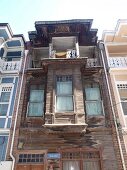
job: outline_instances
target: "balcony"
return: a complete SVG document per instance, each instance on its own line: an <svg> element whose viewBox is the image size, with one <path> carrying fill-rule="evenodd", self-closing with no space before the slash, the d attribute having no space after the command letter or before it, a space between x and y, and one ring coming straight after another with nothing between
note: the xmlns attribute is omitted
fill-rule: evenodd
<svg viewBox="0 0 127 170"><path fill-rule="evenodd" d="M0 71L3 73L18 73L20 71L21 65L21 61L10 61L6 62L8 61L4 61L0 59Z"/></svg>
<svg viewBox="0 0 127 170"><path fill-rule="evenodd" d="M112 68L126 68L127 66L127 57L109 57L108 62L109 67Z"/></svg>

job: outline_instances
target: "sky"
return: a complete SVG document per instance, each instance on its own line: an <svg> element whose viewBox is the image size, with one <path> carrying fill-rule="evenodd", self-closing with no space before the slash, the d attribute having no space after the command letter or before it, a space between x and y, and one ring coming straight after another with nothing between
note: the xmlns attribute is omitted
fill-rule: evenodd
<svg viewBox="0 0 127 170"><path fill-rule="evenodd" d="M34 31L35 29L35 21L49 21L58 20L79 19L93 19L92 29L93 28L97 28L98 30L98 39L101 39L102 34L103 30L114 30L118 19L127 19L127 0L0 0L0 23L9 23L10 26L12 30L13 34L23 34L26 40L28 40L28 31Z"/></svg>

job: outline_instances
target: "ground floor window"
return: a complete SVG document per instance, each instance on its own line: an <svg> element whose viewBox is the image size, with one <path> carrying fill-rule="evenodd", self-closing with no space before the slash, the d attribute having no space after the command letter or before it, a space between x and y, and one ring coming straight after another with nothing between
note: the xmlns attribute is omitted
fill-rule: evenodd
<svg viewBox="0 0 127 170"><path fill-rule="evenodd" d="M80 170L80 166L79 161L63 161L63 170Z"/></svg>
<svg viewBox="0 0 127 170"><path fill-rule="evenodd" d="M83 170L100 170L100 166L99 161L83 161Z"/></svg>
<svg viewBox="0 0 127 170"><path fill-rule="evenodd" d="M62 153L62 170L101 170L100 161L100 156L99 152L87 152L89 151L85 152L86 151L82 152L84 151L80 152L66 152Z"/></svg>

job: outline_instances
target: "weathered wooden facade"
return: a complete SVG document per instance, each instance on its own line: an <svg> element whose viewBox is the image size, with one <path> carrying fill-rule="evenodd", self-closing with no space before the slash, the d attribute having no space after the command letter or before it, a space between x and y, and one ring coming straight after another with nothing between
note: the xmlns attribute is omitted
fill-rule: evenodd
<svg viewBox="0 0 127 170"><path fill-rule="evenodd" d="M28 56L24 60L23 77L21 77L21 86L19 101L18 112L15 112L15 117L17 114L17 120L14 145L13 150L13 154L15 158L15 169L18 170L98 170L123 170L116 130L113 119L111 106L103 64L103 62L99 47L97 43L97 29L91 29L92 20L69 20L67 21L57 21L35 22L36 31L29 32L30 43Z"/></svg>

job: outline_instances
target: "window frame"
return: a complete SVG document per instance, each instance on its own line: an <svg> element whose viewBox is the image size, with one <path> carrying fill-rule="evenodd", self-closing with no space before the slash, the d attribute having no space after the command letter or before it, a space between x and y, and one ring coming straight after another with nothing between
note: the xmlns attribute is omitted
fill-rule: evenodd
<svg viewBox="0 0 127 170"><path fill-rule="evenodd" d="M1 83L0 88L0 96L1 98L1 94L4 92L10 92L10 94L9 101L7 102L0 102L0 104L4 104L2 105L7 104L8 104L8 106L6 115L0 115L0 120L2 123L2 119L4 122L4 126L0 127L0 129L4 129L8 128L6 129L10 128L9 124L11 124L12 115L10 115L11 100L12 98L14 88L14 84L12 83ZM7 91L5 90L7 87L8 90Z"/></svg>
<svg viewBox="0 0 127 170"><path fill-rule="evenodd" d="M93 149L85 149L79 150L80 149L71 150L73 149L66 150L66 149L63 151L61 151L61 159L62 169L63 167L63 163L67 161L69 162L70 161L77 161L79 165L79 169L82 169L83 170L83 164L86 162L98 162L99 168L99 170L103 169L102 164L102 159L101 154L102 156L101 150ZM65 153L65 158L64 156Z"/></svg>
<svg viewBox="0 0 127 170"><path fill-rule="evenodd" d="M71 74L67 75L55 75L55 112L58 113L65 113L68 112L66 113L71 112L73 113L75 111L74 96L73 80L73 75L69 75ZM68 78L67 77L71 78L72 88L72 94L63 94L57 95L57 78L59 77L63 78L64 77ZM57 96L62 97L72 97L72 104L73 110L57 110Z"/></svg>
<svg viewBox="0 0 127 170"><path fill-rule="evenodd" d="M127 118L127 114L124 114L124 110L122 104L123 102L127 102L127 98L127 97L121 97L120 95L120 91L118 90L124 89L122 90L127 90L127 81L117 81L116 84L116 86L118 94L120 105L120 106L122 113L125 123L126 128L127 126L125 118L126 119ZM125 99L126 99L126 100L122 100Z"/></svg>
<svg viewBox="0 0 127 170"><path fill-rule="evenodd" d="M101 83L92 80L84 79L83 82L83 86L84 100L84 106L85 112L88 117L92 117L95 116L93 117L99 116L103 116L104 114L104 109L102 95L100 84ZM95 84L97 84L99 91L100 95L100 99L98 100L86 100L86 94L85 87L86 89L85 85L90 85L94 87ZM101 109L101 113L99 114L88 114L87 112L87 108L86 103L89 103L87 102L94 103L100 103L101 108L99 109Z"/></svg>
<svg viewBox="0 0 127 170"><path fill-rule="evenodd" d="M27 110L26 117L30 118L39 117L44 117L45 109L45 84L30 84L29 96L27 104ZM43 101L39 102L30 102L33 103L42 103L42 106L43 110L42 115L36 116L38 115L35 116L34 114L33 116L29 115L29 111L30 101L31 87L31 86L35 86L33 85L38 86L42 86L43 89L41 89L43 92ZM38 88L38 90L39 90L39 89Z"/></svg>
<svg viewBox="0 0 127 170"><path fill-rule="evenodd" d="M120 80L122 81L116 80L115 85L115 90L117 94L118 100L117 108L118 107L117 109L121 109L120 110L119 114L120 122L123 121L123 123L121 123L121 124L123 128L127 129L127 115L125 115L123 109L122 102L120 94L119 89L126 89L127 91L127 81L125 80Z"/></svg>

